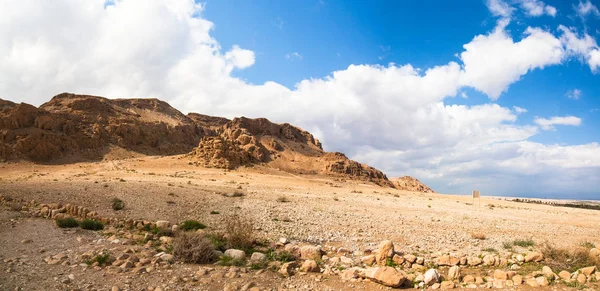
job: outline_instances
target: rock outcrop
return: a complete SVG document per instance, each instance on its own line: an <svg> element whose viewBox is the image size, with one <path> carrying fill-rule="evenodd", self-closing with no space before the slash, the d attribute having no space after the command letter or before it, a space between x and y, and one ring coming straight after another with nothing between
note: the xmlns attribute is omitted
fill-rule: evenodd
<svg viewBox="0 0 600 291"><path fill-rule="evenodd" d="M193 113L183 114L165 102L157 99L108 99L102 97L61 93L37 108L28 104L18 104L0 99L0 161L24 159L39 162L64 162L101 159L115 149L124 149L125 157L130 157L130 152L146 155L169 155L184 154L198 165L229 169L258 164L288 172L300 174L322 174L344 178L357 179L388 187L424 192L434 192L414 178L404 177L392 182L379 170L349 159L342 153L324 151L319 140L308 132L288 123L278 124L263 118L252 119L244 117L229 119Z"/></svg>
<svg viewBox="0 0 600 291"><path fill-rule="evenodd" d="M428 193L435 193L433 190L421 182L417 179L409 176L402 176L404 177L394 178L390 179L391 183L393 184L395 188L402 190L417 192Z"/></svg>

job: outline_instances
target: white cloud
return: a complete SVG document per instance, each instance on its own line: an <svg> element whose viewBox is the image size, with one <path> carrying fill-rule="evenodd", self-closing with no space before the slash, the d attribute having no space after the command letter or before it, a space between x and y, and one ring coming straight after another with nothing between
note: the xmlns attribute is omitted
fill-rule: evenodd
<svg viewBox="0 0 600 291"><path fill-rule="evenodd" d="M302 60L302 55L297 52L293 52L291 53L285 54L284 57L289 60Z"/></svg>
<svg viewBox="0 0 600 291"><path fill-rule="evenodd" d="M571 29L564 26L560 24L559 29L562 33L560 39L565 47L568 54L579 58L582 60L587 62L592 72L596 72L598 67L600 67L600 50L594 38L593 38L585 32L581 38Z"/></svg>
<svg viewBox="0 0 600 291"><path fill-rule="evenodd" d="M557 11L555 7L548 5L541 1L537 0L519 0L521 8L525 11L527 15L536 17L541 16L546 14L553 17L556 15Z"/></svg>
<svg viewBox="0 0 600 291"><path fill-rule="evenodd" d="M577 89L572 89L574 90L569 90L566 94L566 96L570 99L578 100L581 96L582 93L581 90Z"/></svg>
<svg viewBox="0 0 600 291"><path fill-rule="evenodd" d="M451 62L427 69L416 68L411 65L350 65L323 78L301 80L291 89L274 82L252 84L233 76L234 70L244 70L256 62L254 52L237 46L224 49L211 35L212 23L201 17L204 7L191 0L138 0L116 1L105 9L104 0L68 1L3 0L3 7L13 7L0 11L0 97L39 105L51 96L64 91L115 97L157 97L165 100L181 110L230 117L236 116L265 117L277 122L290 122L312 132L323 141L326 149L344 151L350 156L378 167L392 175L412 174L441 190L463 192L476 185L497 192L524 193L519 185L546 186L553 191L588 191L599 184L588 176L599 176L599 146L594 143L576 146L545 145L527 141L539 131L537 125L517 125L519 109L491 103L469 106L448 104L447 100L456 96L468 85L495 99L530 70L562 62L566 54L563 45L571 43L573 53L578 44L560 40L542 29L528 28L522 40L513 40L505 30L508 20L501 20L494 31L476 37L466 45L459 62ZM505 10L498 15L509 17L513 10L501 1L489 1ZM588 63L598 62L593 50L584 45ZM549 120L545 126L560 125ZM537 175L533 183L528 175ZM547 186L545 181L559 184Z"/></svg>
<svg viewBox="0 0 600 291"><path fill-rule="evenodd" d="M567 116L563 117L552 117L548 119L544 118L536 117L533 121L540 126L543 130L555 130L555 125L580 126L582 121L580 118L573 116Z"/></svg>
<svg viewBox="0 0 600 291"><path fill-rule="evenodd" d="M525 32L525 37L517 43L507 34L502 26L498 26L493 32L487 35L478 35L469 43L464 45L465 51L459 55L464 64L464 75L462 80L463 84L471 86L484 93L494 100L499 98L500 94L506 90L509 85L519 80L521 76L534 69L561 63L565 54L561 41L550 33L537 28L528 27Z"/></svg>
<svg viewBox="0 0 600 291"><path fill-rule="evenodd" d="M508 4L502 0L487 0L486 4L487 4L488 8L492 14L492 15L501 17L506 18L510 18L512 14L515 9Z"/></svg>
<svg viewBox="0 0 600 291"><path fill-rule="evenodd" d="M586 16L591 14L596 16L600 16L600 12L597 7L588 0L584 1L586 2L580 1L579 0L579 4L575 7L574 7L577 13L581 18L585 18Z"/></svg>
<svg viewBox="0 0 600 291"><path fill-rule="evenodd" d="M528 112L528 110L524 108L522 108L518 106L513 106L514 111L518 114L520 114Z"/></svg>

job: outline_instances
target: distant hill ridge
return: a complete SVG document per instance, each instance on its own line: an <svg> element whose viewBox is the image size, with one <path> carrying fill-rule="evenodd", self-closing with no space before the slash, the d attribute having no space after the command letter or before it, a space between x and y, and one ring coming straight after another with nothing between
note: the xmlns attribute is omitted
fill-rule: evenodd
<svg viewBox="0 0 600 291"><path fill-rule="evenodd" d="M259 164L293 173L304 173L325 174L367 181L381 185L411 191L434 192L414 178L404 177L390 181L384 173L372 167L349 159L343 153L332 153L323 151L321 143L312 134L288 123L276 124L264 118L251 119L244 117L230 119L193 113L185 115L165 102L157 99L108 99L103 97L62 93L37 108L25 103L18 104L0 99L0 160L29 160L37 162L51 162L67 156L80 160L99 160L114 147L146 155L168 155L185 154L195 163L203 166L233 169L242 166Z"/></svg>

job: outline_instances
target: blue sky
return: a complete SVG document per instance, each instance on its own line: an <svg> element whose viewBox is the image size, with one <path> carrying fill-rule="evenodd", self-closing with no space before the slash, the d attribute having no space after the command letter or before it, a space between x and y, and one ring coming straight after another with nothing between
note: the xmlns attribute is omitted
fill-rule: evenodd
<svg viewBox="0 0 600 291"><path fill-rule="evenodd" d="M110 0L67 1L1 0L0 19L0 98L39 105L62 91L110 97L153 97L163 99L181 111L229 117L266 117L275 122L288 122L314 133L328 151L341 151L354 159L382 170L390 177L412 175L439 192L465 194L477 187L485 195L552 197L600 200L600 46L600 13L598 0L566 0L360 1L278 1Z"/></svg>
<svg viewBox="0 0 600 291"><path fill-rule="evenodd" d="M271 80L292 88L298 81L309 78L322 78L334 71L346 68L350 64L411 64L416 67L426 68L457 60L456 54L462 51L462 46L476 35L494 29L496 21L483 0L447 1L419 1L206 1L205 16L215 24L214 35L224 48L236 44L254 51L256 55L256 64L246 70L235 72L236 76L258 84ZM595 111L600 105L600 76L591 72L587 65L576 59L571 59L562 66L532 71L510 87L496 103L505 106L517 106L529 109L518 122L531 124L536 116L576 115L582 119L582 126L554 131L544 131L531 139L543 143L577 144L597 141L600 136L600 111ZM517 15L509 27L510 34L518 38L528 26L539 26L556 32L558 24L576 28L580 31L586 31L596 38L600 35L600 18L591 16L584 21L576 15L575 6L578 1L544 1L549 5L556 7L558 11L555 17L532 17L522 13ZM488 97L472 89L464 89L469 98L446 99L446 103L472 105L487 102ZM568 99L568 92L575 89L581 90L581 96L578 100ZM296 52L302 57L285 57Z"/></svg>

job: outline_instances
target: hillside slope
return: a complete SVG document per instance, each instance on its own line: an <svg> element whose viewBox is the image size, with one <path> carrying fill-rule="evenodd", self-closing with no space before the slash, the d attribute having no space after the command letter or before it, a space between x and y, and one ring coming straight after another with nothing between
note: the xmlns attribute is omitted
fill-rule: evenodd
<svg viewBox="0 0 600 291"><path fill-rule="evenodd" d="M28 104L18 104L0 99L0 160L28 160L45 163L66 160L73 161L102 159L108 153L117 149L145 155L173 155L184 154L195 163L202 166L232 169L242 166L258 164L296 174L323 174L367 181L389 187L406 187L401 183L391 182L384 173L372 167L349 159L343 153L323 151L321 144L312 134L288 123L276 124L264 118L251 119L244 117L230 119L193 113L185 115L165 102L157 99L108 99L103 97L62 93L37 108ZM411 188L417 191L432 191L427 186Z"/></svg>

